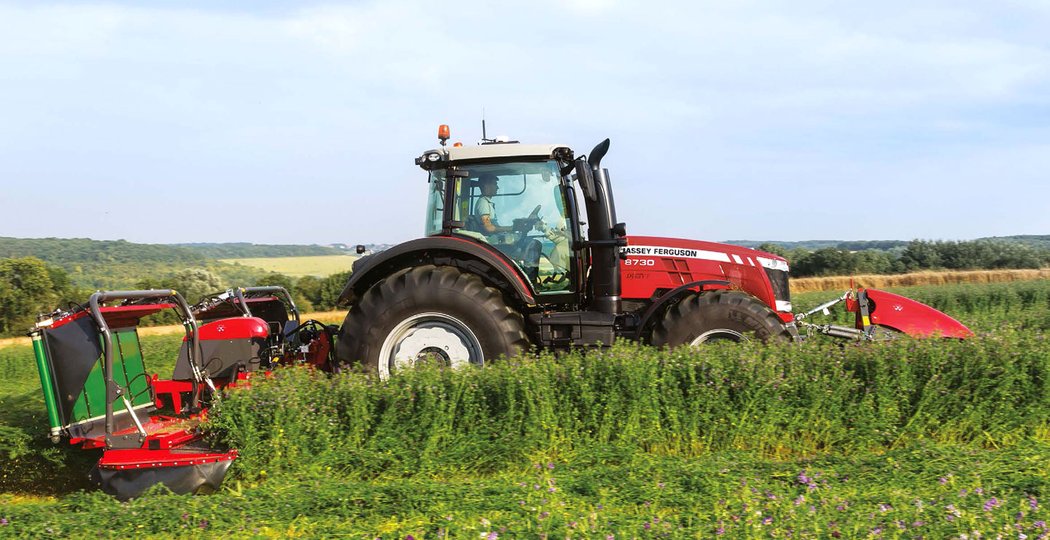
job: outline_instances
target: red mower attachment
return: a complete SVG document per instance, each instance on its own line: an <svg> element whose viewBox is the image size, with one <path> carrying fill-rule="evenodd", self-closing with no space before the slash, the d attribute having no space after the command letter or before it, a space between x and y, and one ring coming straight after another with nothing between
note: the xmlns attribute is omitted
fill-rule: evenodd
<svg viewBox="0 0 1050 540"><path fill-rule="evenodd" d="M103 454L92 474L104 491L124 500L140 495L150 487L160 482L176 493L210 492L218 489L228 468L237 455L236 450L209 448L203 441L199 425L206 413L204 405L218 390L201 358L200 334L196 319L183 297L173 290L95 292L87 305L68 312L55 312L31 331L35 354L50 425L50 436L55 443L64 437L86 449L103 448ZM141 318L166 309L175 309L186 328L187 380L165 381L147 375L137 330ZM172 398L174 415L154 414L161 405L165 394ZM220 387L242 378L235 373L228 381L220 382Z"/></svg>
<svg viewBox="0 0 1050 540"><path fill-rule="evenodd" d="M800 328L811 332L838 337L862 340L874 340L889 339L901 334L922 338L932 337L964 339L974 335L970 329L952 317L927 305L899 295L876 289L851 288L840 297L806 312L795 315L795 322ZM819 325L808 322L807 318L819 312L830 314L829 308L844 301L846 311L855 314L854 328L830 324Z"/></svg>

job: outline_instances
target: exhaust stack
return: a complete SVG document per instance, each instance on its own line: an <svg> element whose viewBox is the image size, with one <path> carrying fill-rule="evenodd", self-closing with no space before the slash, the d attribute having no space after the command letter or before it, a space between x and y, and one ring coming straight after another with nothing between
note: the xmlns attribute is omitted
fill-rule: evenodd
<svg viewBox="0 0 1050 540"><path fill-rule="evenodd" d="M610 139L605 139L592 150L587 160L587 173L591 178L580 180L593 187L593 192L585 197L588 217L588 240L585 245L590 248L592 261L591 278L591 291L593 295L593 309L604 313L617 314L621 312L621 280L619 266L619 248L626 245L624 224L617 222L613 197L609 175L606 169L601 168L601 162L610 147Z"/></svg>

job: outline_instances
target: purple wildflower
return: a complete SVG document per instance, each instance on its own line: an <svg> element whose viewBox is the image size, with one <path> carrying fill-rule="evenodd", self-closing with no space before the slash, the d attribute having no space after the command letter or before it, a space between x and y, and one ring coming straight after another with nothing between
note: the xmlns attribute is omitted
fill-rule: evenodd
<svg viewBox="0 0 1050 540"><path fill-rule="evenodd" d="M839 503L836 507L837 510L841 512L846 510L848 506L848 502Z"/></svg>
<svg viewBox="0 0 1050 540"><path fill-rule="evenodd" d="M800 495L793 501L795 506L800 506L805 500L804 495Z"/></svg>
<svg viewBox="0 0 1050 540"><path fill-rule="evenodd" d="M545 511L544 511L539 514L539 519L545 519L550 516L549 512Z"/></svg>
<svg viewBox="0 0 1050 540"><path fill-rule="evenodd" d="M201 520L199 523L199 528L204 529L208 528L209 524L209 520Z"/></svg>
<svg viewBox="0 0 1050 540"><path fill-rule="evenodd" d="M496 531L492 531L486 536L486 540L498 540L499 536Z"/></svg>
<svg viewBox="0 0 1050 540"><path fill-rule="evenodd" d="M925 522L920 520L919 520L912 523L912 527L916 528L921 527L925 525Z"/></svg>
<svg viewBox="0 0 1050 540"><path fill-rule="evenodd" d="M413 535L409 534L408 536L407 534L404 540L415 540Z"/></svg>
<svg viewBox="0 0 1050 540"><path fill-rule="evenodd" d="M978 487L974 489L974 493L975 493L978 495L982 495L984 491L983 488L979 487Z"/></svg>
<svg viewBox="0 0 1050 540"><path fill-rule="evenodd" d="M797 479L799 484L810 484L813 480L807 476L804 470L798 474Z"/></svg>
<svg viewBox="0 0 1050 540"><path fill-rule="evenodd" d="M663 489L665 486L666 485L662 482L659 482L657 485L658 488Z"/></svg>
<svg viewBox="0 0 1050 540"><path fill-rule="evenodd" d="M607 540L615 540L615 536L612 534L610 534L605 537L606 539Z"/></svg>
<svg viewBox="0 0 1050 540"><path fill-rule="evenodd" d="M987 512L988 512L1000 506L1000 502L997 498L993 497L985 502L982 508Z"/></svg>
<svg viewBox="0 0 1050 540"><path fill-rule="evenodd" d="M1040 520L1033 523L1033 526L1041 530L1045 530L1047 529L1047 525L1045 521L1044 520Z"/></svg>
<svg viewBox="0 0 1050 540"><path fill-rule="evenodd" d="M948 478L946 477L940 477L939 479L939 483L942 485L946 485L948 482Z"/></svg>
<svg viewBox="0 0 1050 540"><path fill-rule="evenodd" d="M533 490L537 490L541 489L541 486L538 484L534 484L533 488L535 489Z"/></svg>
<svg viewBox="0 0 1050 540"><path fill-rule="evenodd" d="M874 528L873 528L871 532L872 534L877 536L882 534L882 528L878 526Z"/></svg>
<svg viewBox="0 0 1050 540"><path fill-rule="evenodd" d="M1038 508L1039 504L1035 496L1029 496L1028 499L1029 507L1033 510L1039 509Z"/></svg>
<svg viewBox="0 0 1050 540"><path fill-rule="evenodd" d="M762 524L764 525L768 525L772 524L773 520L773 516L767 516L762 520Z"/></svg>
<svg viewBox="0 0 1050 540"><path fill-rule="evenodd" d="M723 526L719 526L716 530L716 535L718 535L720 536L725 534L725 529Z"/></svg>
<svg viewBox="0 0 1050 540"><path fill-rule="evenodd" d="M0 526L6 526L10 523L9 522L6 518L0 518Z"/></svg>
<svg viewBox="0 0 1050 540"><path fill-rule="evenodd" d="M646 530L650 530L651 529L651 525L649 522L645 522L642 527Z"/></svg>
<svg viewBox="0 0 1050 540"><path fill-rule="evenodd" d="M571 521L568 525L569 528L574 528L577 526L577 522L575 521Z"/></svg>
<svg viewBox="0 0 1050 540"><path fill-rule="evenodd" d="M892 505L884 503L880 503L879 508L880 512L885 513L889 511L894 510L893 509Z"/></svg>
<svg viewBox="0 0 1050 540"><path fill-rule="evenodd" d="M966 497L968 493L968 491L964 488L965 489L961 489L959 493L959 497Z"/></svg>
<svg viewBox="0 0 1050 540"><path fill-rule="evenodd" d="M547 469L549 470L553 470L555 469L555 465L553 462L549 462L548 464L547 462Z"/></svg>
<svg viewBox="0 0 1050 540"><path fill-rule="evenodd" d="M549 489L548 487L548 492L551 493L557 492L555 487L550 487Z"/></svg>

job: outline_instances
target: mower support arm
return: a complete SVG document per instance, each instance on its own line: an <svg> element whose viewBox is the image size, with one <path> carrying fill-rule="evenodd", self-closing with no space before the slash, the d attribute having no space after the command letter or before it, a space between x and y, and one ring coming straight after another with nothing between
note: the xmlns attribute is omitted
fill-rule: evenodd
<svg viewBox="0 0 1050 540"><path fill-rule="evenodd" d="M234 293L237 300L245 309L250 316L250 311L248 311L244 293L257 293L281 295L283 300L287 302L289 308L295 320L297 326L300 325L300 313L290 293L284 287L278 286L254 286L256 287L235 288Z"/></svg>
<svg viewBox="0 0 1050 540"><path fill-rule="evenodd" d="M105 424L106 434L105 439L107 448L135 448L142 444L147 435L127 396L127 390L120 387L113 378L113 353L112 334L101 310L101 305L108 301L119 300L135 300L171 298L182 313L184 325L192 346L188 349L189 359L198 383L205 382L214 390L210 379L205 379L199 368L197 354L199 347L196 321L186 301L178 292L169 289L147 290L95 292L89 300L90 312L102 335L104 356L103 371L106 389ZM118 438L113 437L114 425L114 415L113 406L116 399L122 399L139 433L138 441L130 441L128 436Z"/></svg>
<svg viewBox="0 0 1050 540"><path fill-rule="evenodd" d="M851 295L852 291L850 290L845 293L840 297L824 303L810 310L803 313L797 314L794 316L796 322L800 322L804 319L816 313L825 311L841 302L845 301Z"/></svg>

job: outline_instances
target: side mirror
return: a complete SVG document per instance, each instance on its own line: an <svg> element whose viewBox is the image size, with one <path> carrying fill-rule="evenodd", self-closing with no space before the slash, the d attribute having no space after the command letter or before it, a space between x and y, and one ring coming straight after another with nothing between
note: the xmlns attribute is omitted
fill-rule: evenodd
<svg viewBox="0 0 1050 540"><path fill-rule="evenodd" d="M592 202L597 201L597 194L592 171L590 165L582 157L575 160L575 168L577 180L585 197Z"/></svg>

